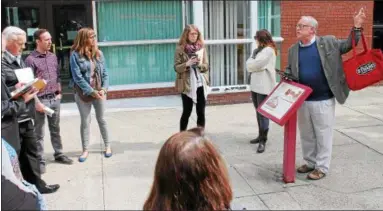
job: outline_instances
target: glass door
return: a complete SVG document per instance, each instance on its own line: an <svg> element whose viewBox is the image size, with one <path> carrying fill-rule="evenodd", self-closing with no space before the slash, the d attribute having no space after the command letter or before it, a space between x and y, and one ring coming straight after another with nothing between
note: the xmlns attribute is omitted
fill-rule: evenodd
<svg viewBox="0 0 383 211"><path fill-rule="evenodd" d="M63 94L62 102L74 101L73 96L73 92L68 86L70 78L70 69L69 63L70 49L72 45L78 30L84 27L90 27L86 23L86 7L82 3L77 5L52 5L53 19L53 28L55 33L52 35L54 44L55 42L54 51L57 56L60 70L61 72L61 79Z"/></svg>

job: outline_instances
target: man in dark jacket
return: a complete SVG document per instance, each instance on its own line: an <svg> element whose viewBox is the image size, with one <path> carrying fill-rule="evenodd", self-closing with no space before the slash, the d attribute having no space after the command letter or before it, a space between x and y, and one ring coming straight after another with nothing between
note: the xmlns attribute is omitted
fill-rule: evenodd
<svg viewBox="0 0 383 211"><path fill-rule="evenodd" d="M34 90L31 90L18 99L14 100L11 99L11 95L3 80L1 80L1 117L2 122L1 124L1 128L2 137L6 140L8 140L8 143L15 149L18 154L20 154L20 150L21 146L20 137L16 134L19 134L19 126L17 121L17 117L26 107L26 103L33 99L38 92Z"/></svg>
<svg viewBox="0 0 383 211"><path fill-rule="evenodd" d="M31 99L17 117L17 119L19 126L19 133L21 140L21 147L19 157L20 165L23 176L25 180L35 185L41 193L51 193L55 192L59 189L59 185L47 185L41 178L37 153L37 147L36 136L34 130L35 104L35 100ZM2 80L11 92L21 85L20 84L14 70L27 67L21 59L21 55L22 51L25 47L26 39L26 34L24 31L17 27L10 26L10 27L5 28L2 34L6 42L6 49L3 56L1 72Z"/></svg>

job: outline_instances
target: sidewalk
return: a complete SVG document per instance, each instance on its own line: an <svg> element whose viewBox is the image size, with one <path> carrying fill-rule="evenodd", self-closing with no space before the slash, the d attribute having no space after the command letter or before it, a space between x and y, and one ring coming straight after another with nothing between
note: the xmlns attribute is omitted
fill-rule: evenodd
<svg viewBox="0 0 383 211"><path fill-rule="evenodd" d="M208 106L206 112L207 123L206 130L223 155L227 162L235 197L234 201L252 210L299 209L383 209L383 87L373 87L351 94L345 105L336 107L336 125L330 174L320 181L309 181L302 175L297 175L296 183L285 185L281 180L283 153L283 128L273 123L270 130L270 135L265 154L256 154L256 145L251 145L247 142L258 134L255 112L252 103L244 104L217 106ZM64 149L75 161L71 167L54 163L48 130L45 144L46 154L48 160L47 173L42 176L49 183L58 183L62 186L56 194L46 195L49 210L98 210L123 209L128 210L141 209L150 190L155 164L159 150L166 139L178 130L179 118L182 112L181 101L177 96L139 99L108 100L108 111L106 115L114 154L112 158L105 159L100 152L102 143L96 120L93 115L91 127L91 153L85 163L76 162L81 149L79 128L80 122L77 109L74 104L64 104L62 108L61 131L64 142ZM297 165L303 164L298 136L297 147ZM195 126L195 111L189 123L189 127Z"/></svg>

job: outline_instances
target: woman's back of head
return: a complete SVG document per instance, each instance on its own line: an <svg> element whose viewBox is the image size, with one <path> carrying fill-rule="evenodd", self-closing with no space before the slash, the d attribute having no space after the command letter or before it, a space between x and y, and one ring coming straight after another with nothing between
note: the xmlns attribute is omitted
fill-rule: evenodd
<svg viewBox="0 0 383 211"><path fill-rule="evenodd" d="M168 139L162 147L156 164L154 180L151 192L144 206L144 210L224 210L229 208L232 197L232 192L229 181L226 166L218 152L210 141L203 135L201 130L197 128L191 130L182 132L175 134Z"/></svg>

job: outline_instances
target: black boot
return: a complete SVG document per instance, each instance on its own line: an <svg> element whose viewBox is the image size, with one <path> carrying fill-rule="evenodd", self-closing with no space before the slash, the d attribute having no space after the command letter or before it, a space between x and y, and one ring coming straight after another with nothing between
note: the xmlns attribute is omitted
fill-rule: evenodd
<svg viewBox="0 0 383 211"><path fill-rule="evenodd" d="M265 147L267 140L268 129L263 131L262 132L262 136L260 136L259 144L258 147L257 152L259 153L263 153L265 151Z"/></svg>
<svg viewBox="0 0 383 211"><path fill-rule="evenodd" d="M259 130L259 133L257 138L250 140L250 144L255 144L259 143L263 133L262 130Z"/></svg>

